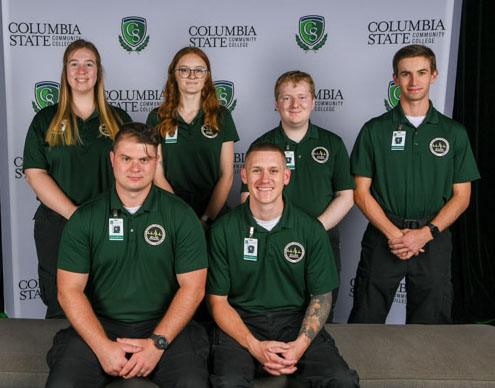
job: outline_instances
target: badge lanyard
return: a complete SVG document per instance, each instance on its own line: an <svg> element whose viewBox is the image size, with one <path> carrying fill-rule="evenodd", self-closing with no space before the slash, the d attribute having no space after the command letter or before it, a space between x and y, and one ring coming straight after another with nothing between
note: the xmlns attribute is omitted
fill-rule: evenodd
<svg viewBox="0 0 495 388"><path fill-rule="evenodd" d="M244 238L244 253L243 258L244 260L253 261L257 261L257 259L258 239L252 238L254 233L254 227L251 226L250 229L248 238Z"/></svg>
<svg viewBox="0 0 495 388"><path fill-rule="evenodd" d="M402 151L405 149L406 131L402 130L403 125L401 124L400 123L396 131L393 131L391 150L396 151Z"/></svg>
<svg viewBox="0 0 495 388"><path fill-rule="evenodd" d="M289 144L286 144L286 150L284 151L286 159L286 167L290 169L291 170L295 170L296 168L295 159L295 155L294 151L290 151L289 148Z"/></svg>
<svg viewBox="0 0 495 388"><path fill-rule="evenodd" d="M113 217L109 219L109 240L114 241L120 241L124 240L124 222L123 218L118 218L118 209L113 209Z"/></svg>

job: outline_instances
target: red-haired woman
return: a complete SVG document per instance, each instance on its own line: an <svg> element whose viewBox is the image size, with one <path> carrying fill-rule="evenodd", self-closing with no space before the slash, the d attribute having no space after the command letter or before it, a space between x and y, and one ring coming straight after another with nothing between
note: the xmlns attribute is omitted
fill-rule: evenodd
<svg viewBox="0 0 495 388"><path fill-rule="evenodd" d="M146 123L157 127L162 137L161 152L162 162L157 170L155 182L158 186L176 194L188 203L195 211L205 229L213 222L224 206L232 185L233 177L234 142L239 140L235 126L229 111L219 104L212 80L210 63L204 51L194 47L187 47L180 50L173 59L168 69L168 78L164 92L164 102L158 109L151 112Z"/></svg>
<svg viewBox="0 0 495 388"><path fill-rule="evenodd" d="M113 140L122 123L132 121L124 110L112 107L106 102L103 80L103 71L99 53L93 44L84 40L76 40L66 48L63 59L63 68L60 87L60 96L58 104L46 107L36 114L28 130L24 149L23 166L27 181L33 189L41 203L34 217L35 221L34 234L39 265L38 269L41 298L47 306L46 318L59 318L65 316L57 300L56 274L59 243L64 226L77 207L110 188L113 183L113 175L109 154L112 148Z"/></svg>

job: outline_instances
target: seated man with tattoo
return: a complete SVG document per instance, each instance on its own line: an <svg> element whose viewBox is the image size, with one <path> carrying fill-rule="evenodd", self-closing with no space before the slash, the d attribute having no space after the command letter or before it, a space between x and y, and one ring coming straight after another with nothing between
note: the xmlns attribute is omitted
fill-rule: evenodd
<svg viewBox="0 0 495 388"><path fill-rule="evenodd" d="M321 387L360 387L357 372L351 370L339 354L332 338L323 328L331 308L332 296L331 291L338 286L338 278L330 244L322 224L291 204L282 194L283 188L289 183L290 175L283 150L271 143L257 143L248 150L241 174L243 182L247 184L250 194L247 201L217 221L212 227L209 238L209 270L207 284L208 301L217 326L213 346L213 373L211 377L212 387L251 387L257 366L261 364L266 371L273 375L294 375L304 386Z"/></svg>

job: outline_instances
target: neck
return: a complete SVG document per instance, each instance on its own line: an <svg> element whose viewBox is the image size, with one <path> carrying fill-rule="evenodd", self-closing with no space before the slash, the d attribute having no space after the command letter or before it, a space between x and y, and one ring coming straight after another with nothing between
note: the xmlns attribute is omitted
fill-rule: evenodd
<svg viewBox="0 0 495 388"><path fill-rule="evenodd" d="M127 190L122 187L117 183L116 188L117 193L124 207L135 207L142 206L149 193L151 189L151 184L145 188L136 192Z"/></svg>
<svg viewBox="0 0 495 388"><path fill-rule="evenodd" d="M286 123L282 122L281 126L285 133L288 138L294 141L298 141L302 139L306 134L309 128L309 122L307 122L301 125L297 126L293 126L289 125Z"/></svg>
<svg viewBox="0 0 495 388"><path fill-rule="evenodd" d="M185 94L181 93L180 96L178 109L184 112L188 113L194 111L198 111L201 107L201 93L191 94Z"/></svg>
<svg viewBox="0 0 495 388"><path fill-rule="evenodd" d="M280 198L273 203L265 204L260 203L250 200L249 204L251 212L254 217L259 220L265 221L269 221L281 216L283 212L284 208L284 203L281 195Z"/></svg>
<svg viewBox="0 0 495 388"><path fill-rule="evenodd" d="M85 120L94 112L95 108L95 104L94 97L93 93L89 93L83 95L73 94L71 104L71 108L73 113Z"/></svg>
<svg viewBox="0 0 495 388"><path fill-rule="evenodd" d="M421 116L426 116L428 112L429 108L429 99L427 95L423 100L419 101L404 101L400 100L401 106L403 110L405 115L410 116L416 117Z"/></svg>

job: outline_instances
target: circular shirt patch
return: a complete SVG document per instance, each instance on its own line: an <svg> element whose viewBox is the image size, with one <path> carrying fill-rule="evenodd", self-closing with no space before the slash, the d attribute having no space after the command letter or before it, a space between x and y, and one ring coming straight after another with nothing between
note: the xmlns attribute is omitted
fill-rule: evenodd
<svg viewBox="0 0 495 388"><path fill-rule="evenodd" d="M448 152L450 147L449 143L446 139L442 138L435 138L430 142L429 146L430 150L434 155L439 156L445 156Z"/></svg>
<svg viewBox="0 0 495 388"><path fill-rule="evenodd" d="M204 124L201 128L201 132L205 137L210 138L214 138L218 135L218 131L213 131L208 127L205 125Z"/></svg>
<svg viewBox="0 0 495 388"><path fill-rule="evenodd" d="M296 263L300 262L303 258L305 254L305 250L301 243L295 242L290 242L285 246L284 251L284 256L286 260L292 263Z"/></svg>
<svg viewBox="0 0 495 388"><path fill-rule="evenodd" d="M329 157L329 153L328 151L325 147L319 146L313 149L311 153L312 158L317 162L322 164L326 162L328 162L327 161Z"/></svg>
<svg viewBox="0 0 495 388"><path fill-rule="evenodd" d="M152 224L147 227L144 233L144 237L147 243L154 246L159 245L165 240L166 232L165 234L165 230L162 225L156 224Z"/></svg>

